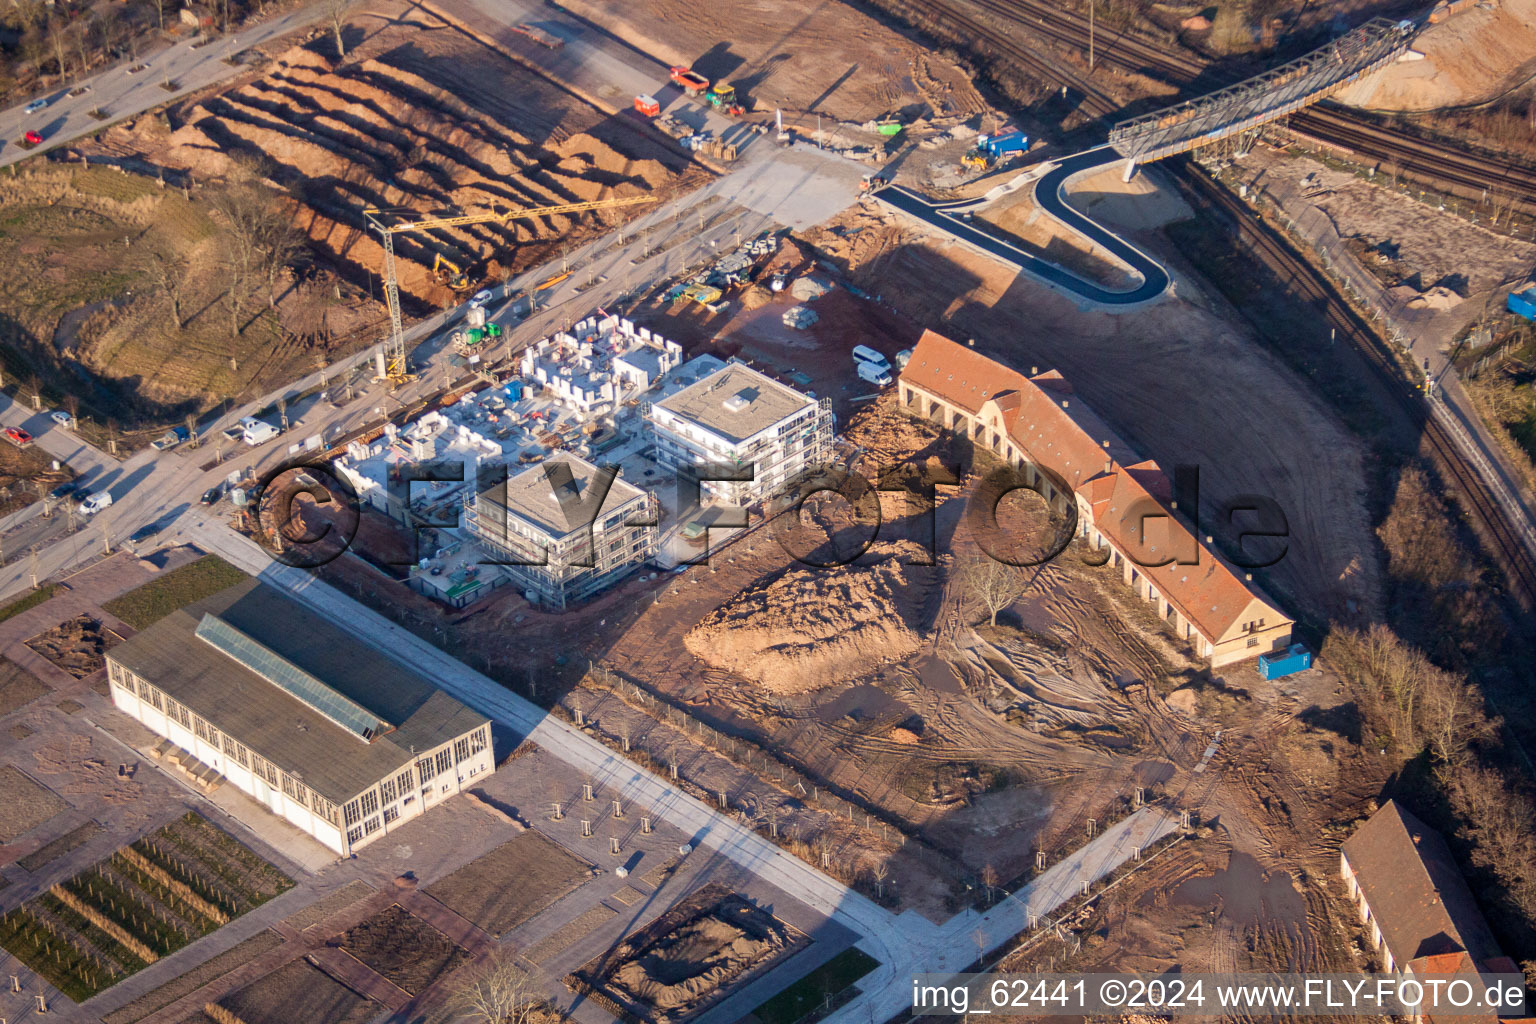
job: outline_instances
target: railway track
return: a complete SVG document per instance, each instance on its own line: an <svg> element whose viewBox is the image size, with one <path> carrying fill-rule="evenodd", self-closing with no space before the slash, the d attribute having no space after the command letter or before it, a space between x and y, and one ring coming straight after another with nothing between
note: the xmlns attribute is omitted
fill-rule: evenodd
<svg viewBox="0 0 1536 1024"><path fill-rule="evenodd" d="M1514 210L1536 216L1536 170L1504 159L1401 133L1339 108L1313 106L1290 116L1289 125L1302 134L1350 151L1363 161L1391 166L1399 174L1442 193L1479 201L1487 193L1508 198ZM901 0L905 5L955 25L1036 76L1074 90L1083 97L1082 109L1098 118L1119 112L1123 106L1092 80L1092 74L1043 55L1005 36L967 12L978 11L1037 36L1086 53L1089 42L1088 25L1080 16L1040 0ZM1223 87L1260 68L1243 69L1242 73L1217 74L1205 61L1169 51L1165 44L1125 30L1098 28L1094 35L1095 62L1183 87L1198 85L1201 92Z"/></svg>
<svg viewBox="0 0 1536 1024"><path fill-rule="evenodd" d="M1467 460L1449 431L1434 417L1424 402L1406 388L1391 353L1371 328L1316 269L1293 250L1237 197L1198 171L1189 170L1175 177L1190 199L1223 212L1236 226L1240 240L1267 266L1299 293L1299 297L1321 313L1325 324L1351 340L1404 413L1420 429L1435 458L1486 537L1493 543L1513 587L1526 603L1536 603L1536 560L1506 517L1499 500Z"/></svg>

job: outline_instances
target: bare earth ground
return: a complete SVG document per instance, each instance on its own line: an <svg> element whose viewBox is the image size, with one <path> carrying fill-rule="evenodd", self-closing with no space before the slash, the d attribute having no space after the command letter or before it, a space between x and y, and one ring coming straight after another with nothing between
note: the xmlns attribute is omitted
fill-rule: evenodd
<svg viewBox="0 0 1536 1024"><path fill-rule="evenodd" d="M61 669L78 678L84 678L105 668L104 654L123 639L91 615L80 615L28 640L26 645Z"/></svg>
<svg viewBox="0 0 1536 1024"><path fill-rule="evenodd" d="M1463 298L1474 297L1528 271L1536 259L1536 244L1492 232L1449 210L1442 211L1305 156L1288 154L1266 146L1258 146L1237 166L1241 180L1256 190L1281 182L1298 189L1310 175L1318 188L1329 190L1311 201L1329 216L1341 238L1358 240L1364 248L1377 250L1360 254L1365 262L1373 258L1394 276L1421 293L1437 286L1457 293Z"/></svg>
<svg viewBox="0 0 1536 1024"><path fill-rule="evenodd" d="M975 337L977 348L1022 370L1058 368L1082 397L1140 451L1169 469L1180 463L1200 466L1203 507L1210 509L1241 493L1261 493L1277 500L1288 518L1291 541L1286 556L1261 578L1282 597L1307 604L1334 619L1372 610L1380 597L1370 529L1366 519L1361 448L1331 413L1273 358L1254 344L1244 329L1222 318L1187 277L1176 281L1180 297L1128 316L1079 311L1074 303L986 259L920 231L907 222L866 205L841 215L842 237L830 230L813 233L813 241L850 269L854 282L898 300L903 312L959 338ZM1167 244L1143 238L1154 250Z"/></svg>
<svg viewBox="0 0 1536 1024"><path fill-rule="evenodd" d="M505 933L564 896L589 876L592 868L566 853L539 832L525 831L521 835L429 887L428 893L466 919L496 936Z"/></svg>
<svg viewBox="0 0 1536 1024"><path fill-rule="evenodd" d="M0 816L0 842L7 843L69 808L69 804L46 787L33 780L11 765L2 765L0 769L0 791L3 795L3 812Z"/></svg>
<svg viewBox="0 0 1536 1024"><path fill-rule="evenodd" d="M1465 10L1436 25L1429 26L1416 38L1413 48L1427 56L1425 60L1395 63L1341 93L1340 101L1376 110L1415 111L1476 104L1490 100L1526 81L1536 70L1536 0L1503 0L1499 4Z"/></svg>
<svg viewBox="0 0 1536 1024"><path fill-rule="evenodd" d="M379 1006L336 981L319 969L302 960L293 962L241 990L225 996L217 1002L246 1024L286 1024L298 1020L312 1021L318 1024L363 1024L379 1012Z"/></svg>
<svg viewBox="0 0 1536 1024"><path fill-rule="evenodd" d="M616 0L574 0L564 8L609 30L665 62L693 67L711 80L727 79L755 102L755 112L771 114L776 106L800 125L813 124L816 115L858 123L925 102L940 116L970 116L986 107L966 73L954 63L925 50L851 6L838 3L808 5L791 11L773 0L744 0L725 9L672 0L659 0L639 7Z"/></svg>
<svg viewBox="0 0 1536 1024"><path fill-rule="evenodd" d="M807 937L722 886L709 884L619 945L574 973L573 978L593 988L644 1020L660 1024L670 1024L698 1014L723 996L730 986L743 983L748 977L805 945Z"/></svg>

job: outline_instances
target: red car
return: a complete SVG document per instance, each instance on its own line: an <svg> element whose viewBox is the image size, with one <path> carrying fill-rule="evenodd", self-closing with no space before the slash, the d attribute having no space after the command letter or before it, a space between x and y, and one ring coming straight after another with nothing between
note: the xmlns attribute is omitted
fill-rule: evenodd
<svg viewBox="0 0 1536 1024"><path fill-rule="evenodd" d="M28 130L24 136L24 142L28 145L39 145L43 140L43 136L37 130Z"/></svg>
<svg viewBox="0 0 1536 1024"><path fill-rule="evenodd" d="M34 439L28 432L16 427L5 427L2 433L7 440L19 447L26 447L32 444Z"/></svg>

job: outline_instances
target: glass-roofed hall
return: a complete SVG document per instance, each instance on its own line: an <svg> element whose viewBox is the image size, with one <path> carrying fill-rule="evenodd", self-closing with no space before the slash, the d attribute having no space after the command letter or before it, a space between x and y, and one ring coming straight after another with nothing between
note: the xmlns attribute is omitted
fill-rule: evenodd
<svg viewBox="0 0 1536 1024"><path fill-rule="evenodd" d="M370 842L494 768L489 720L441 691L417 673L301 607L274 588L250 580L169 615L106 654L114 704L201 763L182 762L195 773L222 776L271 810L343 856Z"/></svg>

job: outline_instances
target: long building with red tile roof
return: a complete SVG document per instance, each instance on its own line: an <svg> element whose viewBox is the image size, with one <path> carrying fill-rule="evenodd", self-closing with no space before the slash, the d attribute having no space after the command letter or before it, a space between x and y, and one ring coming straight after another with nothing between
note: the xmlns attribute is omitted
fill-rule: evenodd
<svg viewBox="0 0 1536 1024"><path fill-rule="evenodd" d="M1241 573L1187 528L1171 511L1168 479L1156 462L1144 459L1073 393L1070 384L1056 371L1025 375L931 331L925 331L898 380L902 409L962 434L1021 470L1026 482L1060 510L1075 502L1079 516L1078 533L1096 548L1107 549L1110 564L1121 570L1124 581L1155 607L1160 618L1215 668L1288 647L1293 623Z"/></svg>

